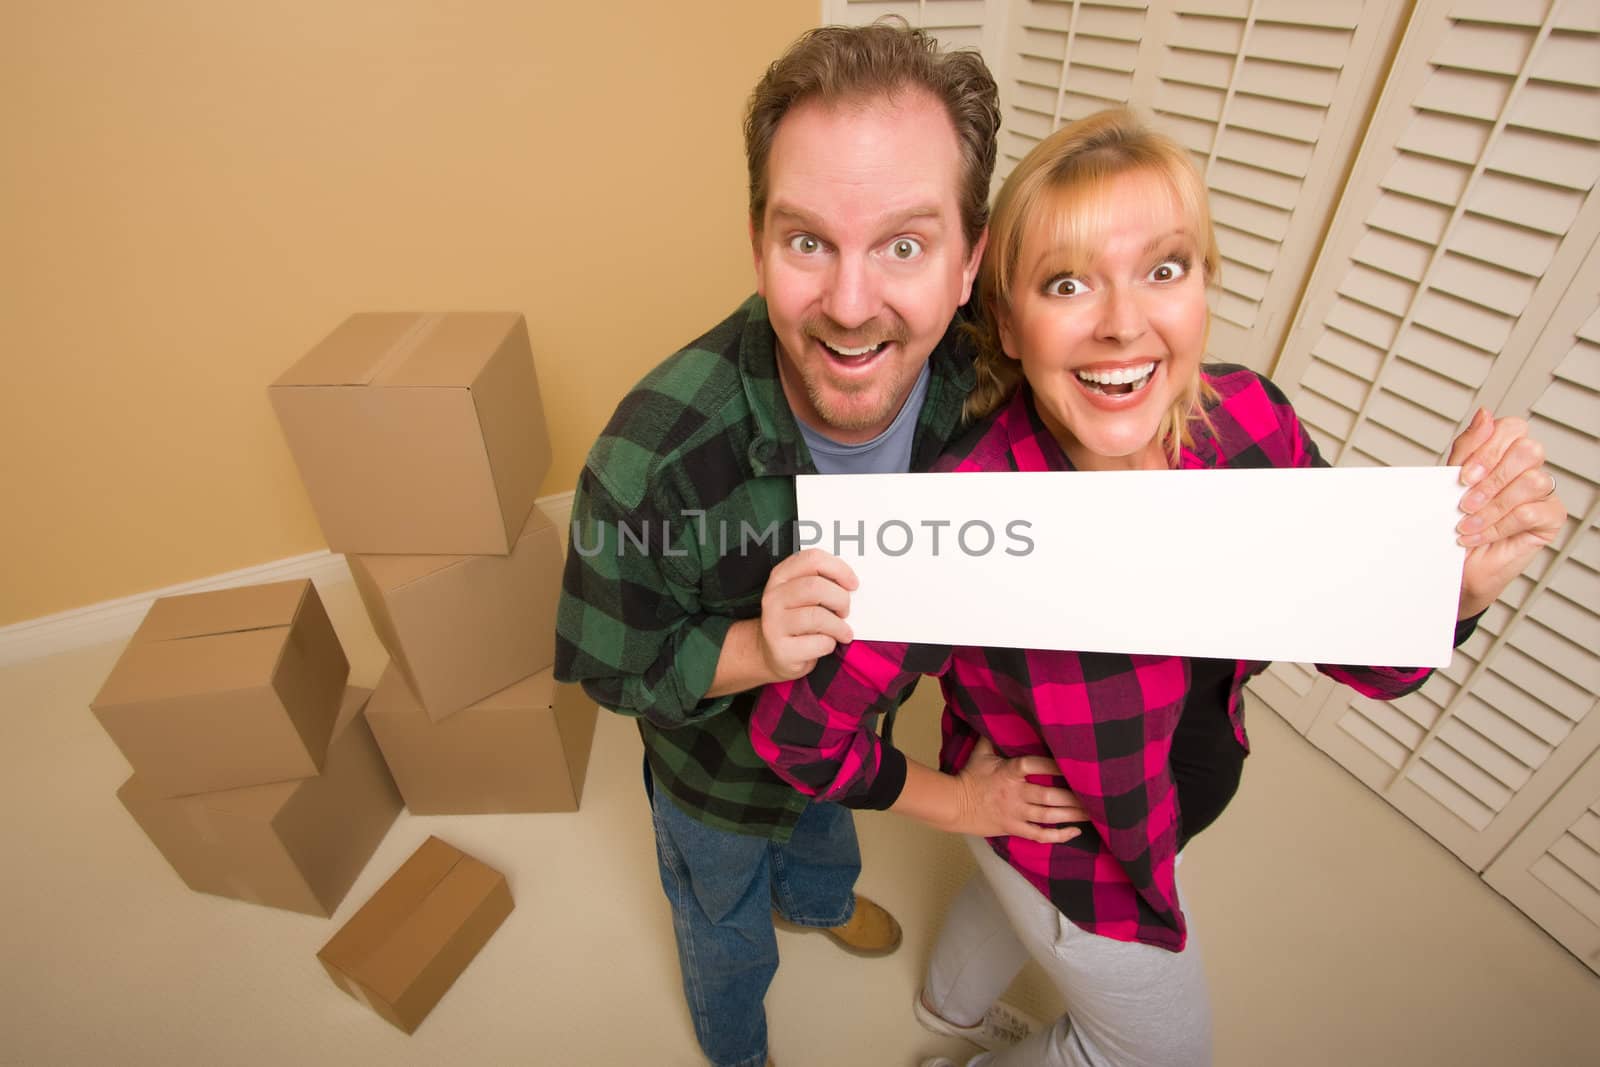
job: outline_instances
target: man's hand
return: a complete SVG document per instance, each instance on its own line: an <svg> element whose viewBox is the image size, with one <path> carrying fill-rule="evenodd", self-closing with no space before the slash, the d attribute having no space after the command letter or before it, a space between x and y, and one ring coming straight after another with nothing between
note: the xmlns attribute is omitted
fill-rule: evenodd
<svg viewBox="0 0 1600 1067"><path fill-rule="evenodd" d="M1543 468L1544 450L1539 442L1528 436L1526 422L1516 418L1494 419L1486 409L1480 409L1452 447L1447 463L1462 466L1461 482L1467 489L1459 505L1465 517L1457 524L1458 542L1468 548L1463 574L1458 618L1473 617L1493 603L1516 576L1520 575L1541 548L1555 540L1567 518L1566 508L1555 494L1555 479Z"/></svg>
<svg viewBox="0 0 1600 1067"><path fill-rule="evenodd" d="M1007 835L1045 843L1060 843L1079 836L1081 828L1056 824L1088 821L1074 794L1063 788L1027 782L1028 775L1058 778L1061 772L1054 760L1044 756L1026 756L1009 759L999 757L987 737L980 739L965 767L955 779L961 788L961 810L951 830L985 837Z"/></svg>
<svg viewBox="0 0 1600 1067"><path fill-rule="evenodd" d="M852 640L852 632L844 620L849 608L849 592L859 584L852 570L842 559L812 547L789 557L772 570L763 593L757 644L763 661L776 680L791 680L808 674L820 658L833 652L837 645Z"/></svg>

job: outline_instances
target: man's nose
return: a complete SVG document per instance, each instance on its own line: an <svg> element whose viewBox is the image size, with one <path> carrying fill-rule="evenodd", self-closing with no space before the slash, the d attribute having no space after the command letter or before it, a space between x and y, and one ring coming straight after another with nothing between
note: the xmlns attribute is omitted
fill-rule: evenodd
<svg viewBox="0 0 1600 1067"><path fill-rule="evenodd" d="M881 282L873 268L864 256L839 255L822 294L822 310L838 325L846 329L853 329L868 322L878 315L882 305Z"/></svg>
<svg viewBox="0 0 1600 1067"><path fill-rule="evenodd" d="M1149 326L1146 312L1137 294L1119 286L1112 286L1106 293L1102 301L1102 314L1097 333L1099 339L1123 345L1129 344L1143 335Z"/></svg>

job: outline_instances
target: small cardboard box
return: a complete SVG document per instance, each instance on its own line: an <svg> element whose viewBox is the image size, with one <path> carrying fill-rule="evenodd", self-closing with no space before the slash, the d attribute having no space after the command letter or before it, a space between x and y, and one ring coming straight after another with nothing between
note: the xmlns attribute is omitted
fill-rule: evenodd
<svg viewBox="0 0 1600 1067"><path fill-rule="evenodd" d="M418 815L577 811L579 807L597 718L597 707L577 685L557 685L552 670L546 669L437 723L430 721L392 664L381 679L368 710L368 720L410 811Z"/></svg>
<svg viewBox="0 0 1600 1067"><path fill-rule="evenodd" d="M505 876L435 837L430 837L320 950L317 956L336 984L407 1034L413 1032L514 908Z"/></svg>
<svg viewBox="0 0 1600 1067"><path fill-rule="evenodd" d="M515 541L550 463L551 453L526 326L521 315L510 313L370 313L353 315L278 378L268 391L330 549L341 553L505 554Z"/></svg>
<svg viewBox="0 0 1600 1067"><path fill-rule="evenodd" d="M164 598L155 602L92 704L93 711L152 795L171 796L216 791L310 776L319 772L339 710L349 668L343 649L311 581L300 580Z"/></svg>
<svg viewBox="0 0 1600 1067"><path fill-rule="evenodd" d="M535 508L509 556L349 556L350 568L375 630L431 719L439 720L546 667L554 662L556 614L563 564L559 532L544 514Z"/></svg>
<svg viewBox="0 0 1600 1067"><path fill-rule="evenodd" d="M402 802L362 712L372 691L353 687L347 689L322 774L306 779L174 798L159 797L136 774L117 791L119 799L188 886L197 891L325 917L331 916L399 814Z"/></svg>

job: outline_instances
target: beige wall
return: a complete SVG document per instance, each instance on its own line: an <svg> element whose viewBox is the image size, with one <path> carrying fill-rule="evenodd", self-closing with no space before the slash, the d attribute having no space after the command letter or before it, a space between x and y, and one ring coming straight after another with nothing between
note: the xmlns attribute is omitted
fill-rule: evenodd
<svg viewBox="0 0 1600 1067"><path fill-rule="evenodd" d="M516 0L245 3L6 0L0 3L0 462L0 625L314 550L324 544L266 398L266 383L350 311L375 309L511 309L527 314L555 450L544 494L571 489L584 453L623 391L655 361L714 322L751 288L739 122L744 98L766 64L819 14L816 0L547 4Z"/></svg>

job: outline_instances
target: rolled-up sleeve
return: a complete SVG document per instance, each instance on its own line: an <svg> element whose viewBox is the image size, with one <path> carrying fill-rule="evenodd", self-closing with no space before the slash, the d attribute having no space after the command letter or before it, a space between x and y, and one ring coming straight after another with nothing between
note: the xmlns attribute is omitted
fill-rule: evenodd
<svg viewBox="0 0 1600 1067"><path fill-rule="evenodd" d="M779 775L804 794L857 807L887 808L900 795L906 771L904 755L884 744L875 729L879 715L896 706L907 688L921 674L942 674L948 667L952 651L947 647L857 640L821 660L809 675L798 680L765 686L751 716L750 733L755 752Z"/></svg>

